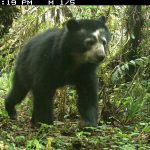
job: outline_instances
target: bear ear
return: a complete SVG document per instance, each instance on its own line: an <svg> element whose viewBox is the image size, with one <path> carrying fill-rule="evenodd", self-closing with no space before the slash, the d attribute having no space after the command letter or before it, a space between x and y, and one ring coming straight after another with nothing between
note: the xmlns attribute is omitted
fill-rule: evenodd
<svg viewBox="0 0 150 150"><path fill-rule="evenodd" d="M75 31L80 29L80 26L78 21L74 19L72 19L68 21L66 25L68 30L71 31Z"/></svg>
<svg viewBox="0 0 150 150"><path fill-rule="evenodd" d="M102 15L103 16L99 17L99 20L103 23L105 24L106 22L106 17Z"/></svg>

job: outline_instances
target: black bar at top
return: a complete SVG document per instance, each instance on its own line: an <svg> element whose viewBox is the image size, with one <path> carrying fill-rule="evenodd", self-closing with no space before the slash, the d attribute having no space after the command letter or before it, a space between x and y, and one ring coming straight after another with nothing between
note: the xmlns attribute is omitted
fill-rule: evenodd
<svg viewBox="0 0 150 150"><path fill-rule="evenodd" d="M150 4L150 0L0 0L0 5L131 5L129 4L135 5L139 4L141 5Z"/></svg>

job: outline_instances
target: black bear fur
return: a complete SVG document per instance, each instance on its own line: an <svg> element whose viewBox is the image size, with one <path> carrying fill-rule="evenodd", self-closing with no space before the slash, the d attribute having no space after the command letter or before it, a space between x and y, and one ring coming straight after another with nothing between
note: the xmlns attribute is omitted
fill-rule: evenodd
<svg viewBox="0 0 150 150"><path fill-rule="evenodd" d="M50 29L34 37L27 42L23 47L18 57L14 73L12 88L9 93L6 99L5 103L5 107L11 119L16 119L17 117L15 106L21 102L30 90L33 94L33 107L32 122L35 124L40 123L53 124L53 97L57 88L66 85L74 85L76 88L79 97L77 103L78 108L81 118L81 126L96 126L97 124L98 113L97 90L98 83L96 75L96 69L100 62L101 63L104 58L106 54L106 49L109 39L109 32L107 27L105 24L105 17L101 17L98 19L86 19L78 20L72 19L67 22L65 26L61 29Z"/></svg>

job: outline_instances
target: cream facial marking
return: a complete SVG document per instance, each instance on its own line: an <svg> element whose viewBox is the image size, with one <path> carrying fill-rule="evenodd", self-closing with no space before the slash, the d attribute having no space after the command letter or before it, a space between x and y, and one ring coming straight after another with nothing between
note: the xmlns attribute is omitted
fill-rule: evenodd
<svg viewBox="0 0 150 150"><path fill-rule="evenodd" d="M105 37L103 36L102 35L101 40L103 45L105 46L107 43L107 41Z"/></svg>
<svg viewBox="0 0 150 150"><path fill-rule="evenodd" d="M92 61L92 62L96 61L95 58L96 60L95 55L100 56L105 56L106 52L105 54L105 50L103 44L100 43L96 43L96 44L92 46L92 48L88 51L84 53L84 57L86 61Z"/></svg>
<svg viewBox="0 0 150 150"><path fill-rule="evenodd" d="M93 37L94 35L96 39L97 40L95 44L93 45L92 46L90 49L83 54L84 61L87 62L85 61L92 62L96 62L97 60L97 57L105 57L104 56L106 55L105 48L106 47L104 47L107 42L107 41L103 34L105 31L105 30L100 28L100 29L97 30L92 33ZM97 56L96 58L95 56L96 56Z"/></svg>
<svg viewBox="0 0 150 150"><path fill-rule="evenodd" d="M86 52L82 53L74 54L73 53L74 59L75 60L77 64L83 64L89 62L93 63L97 63L101 62L101 57L102 59L104 58L106 54L105 49L105 44L107 44L107 41L104 35L105 30L101 28L96 30L91 34L91 35L95 37L96 41L96 42L92 44L92 43L89 42L92 42L91 37L86 38L85 41L85 45L88 45L89 44L89 48ZM85 30L80 30L80 32L85 32Z"/></svg>
<svg viewBox="0 0 150 150"><path fill-rule="evenodd" d="M94 35L96 38L98 42L100 39L99 40L100 36L102 40L106 41L106 39L103 35L103 34L105 31L106 30L101 28L99 29L98 29L91 34Z"/></svg>
<svg viewBox="0 0 150 150"><path fill-rule="evenodd" d="M96 31L91 34L94 35L96 37L97 41L98 41L100 33L99 29L98 31L97 29Z"/></svg>

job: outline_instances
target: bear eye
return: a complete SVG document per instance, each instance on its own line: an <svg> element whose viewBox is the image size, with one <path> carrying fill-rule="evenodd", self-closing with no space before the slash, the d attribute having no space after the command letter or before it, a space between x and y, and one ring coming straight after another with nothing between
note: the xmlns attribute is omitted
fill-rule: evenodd
<svg viewBox="0 0 150 150"><path fill-rule="evenodd" d="M104 46L108 43L107 42L105 38L101 38L102 43Z"/></svg>
<svg viewBox="0 0 150 150"><path fill-rule="evenodd" d="M89 47L95 44L96 42L96 38L94 36L90 36L92 37L88 37L87 40L86 38L84 42L85 46Z"/></svg>

